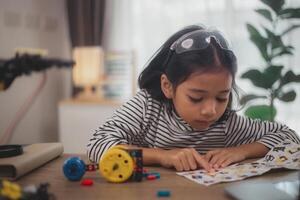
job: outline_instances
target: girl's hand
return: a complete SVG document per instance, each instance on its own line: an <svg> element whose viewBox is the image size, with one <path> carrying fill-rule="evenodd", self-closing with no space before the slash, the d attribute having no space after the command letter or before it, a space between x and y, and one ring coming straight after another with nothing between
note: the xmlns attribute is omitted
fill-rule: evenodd
<svg viewBox="0 0 300 200"><path fill-rule="evenodd" d="M185 148L181 149L163 150L161 150L159 157L159 161L160 165L168 168L173 167L178 171L185 171L194 170L198 168L203 168L208 171L211 171L211 166L210 168L209 164L205 158L198 153L195 149L191 148Z"/></svg>
<svg viewBox="0 0 300 200"><path fill-rule="evenodd" d="M230 148L225 148L213 150L206 153L205 158L209 163L212 168L216 169L225 167L233 163L235 163L246 159L246 153L243 148L237 147L228 147Z"/></svg>

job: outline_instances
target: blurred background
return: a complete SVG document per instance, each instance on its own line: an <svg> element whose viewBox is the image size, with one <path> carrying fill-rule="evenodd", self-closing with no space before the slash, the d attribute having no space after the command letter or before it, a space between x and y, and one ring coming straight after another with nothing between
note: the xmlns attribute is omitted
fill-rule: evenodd
<svg viewBox="0 0 300 200"><path fill-rule="evenodd" d="M260 8L266 8L265 4L258 0L171 0L75 0L0 0L0 58L9 60L15 57L17 48L25 48L25 52L48 52L42 57L49 58L57 58L77 62L72 68L49 68L40 72L35 71L16 77L10 86L0 91L0 136L6 134L6 139L1 143L19 143L23 144L60 141L64 143L65 152L78 153L84 153L86 144L92 132L112 114L114 110L135 94L138 89L137 84L138 75L146 63L167 38L172 34L186 25L197 24L203 24L209 27L216 27L224 33L238 59L238 66L237 85L246 93L258 93L265 94L265 90L255 87L249 80L241 78L242 74L253 68L263 70L264 62L257 48L251 40L246 24L250 22L253 26L260 27L268 23L268 19L264 18L253 10ZM287 87L293 90L298 94L292 101L274 101L277 110L276 121L283 122L300 134L300 84L292 84ZM279 60L286 70L291 70L296 74L300 74L300 29L296 29L285 36L283 40L294 47L294 56L284 56ZM47 80L26 111L20 113L20 109L38 86L43 73L47 74ZM278 28L283 30L293 25L300 25L298 15L293 19L284 21ZM292 8L300 7L300 0L286 0L284 6ZM238 111L243 114L244 110Z"/></svg>

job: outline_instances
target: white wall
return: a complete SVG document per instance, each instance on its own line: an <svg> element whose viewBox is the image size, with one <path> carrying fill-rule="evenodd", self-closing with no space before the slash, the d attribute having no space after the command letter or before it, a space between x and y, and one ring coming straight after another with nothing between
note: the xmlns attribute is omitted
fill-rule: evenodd
<svg viewBox="0 0 300 200"><path fill-rule="evenodd" d="M65 1L61 0L0 0L0 58L7 59L14 57L14 49L17 47L26 47L47 49L49 53L47 57L54 58L70 59L70 44L68 32L67 15ZM48 78L46 84L42 91L26 115L17 127L10 143L28 143L58 141L58 102L61 100L70 96L71 88L71 69L61 69L53 68L46 71ZM28 76L22 76L17 78L8 90L0 92L0 134L3 134L5 130L19 108L36 87L41 77L41 73L35 72Z"/></svg>

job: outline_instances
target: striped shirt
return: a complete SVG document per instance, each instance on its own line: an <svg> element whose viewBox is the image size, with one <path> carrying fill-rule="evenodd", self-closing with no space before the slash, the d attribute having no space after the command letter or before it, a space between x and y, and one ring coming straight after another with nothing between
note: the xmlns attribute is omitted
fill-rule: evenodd
<svg viewBox="0 0 300 200"><path fill-rule="evenodd" d="M255 142L256 141L263 144L269 148L271 148L285 140L289 140L300 144L300 140L296 133L285 125L266 121L255 120L242 116L237 115L235 111L229 111L226 118L215 123L205 130L197 130L193 128L188 124L172 109L164 103L158 101L152 98L150 94L145 90L140 90L132 99L115 111L114 115L94 132L87 146L87 151L89 159L93 162L98 162L105 151L111 147L118 144L123 144L136 145L142 147L170 149L175 148L195 148L200 154L217 148L232 147Z"/></svg>

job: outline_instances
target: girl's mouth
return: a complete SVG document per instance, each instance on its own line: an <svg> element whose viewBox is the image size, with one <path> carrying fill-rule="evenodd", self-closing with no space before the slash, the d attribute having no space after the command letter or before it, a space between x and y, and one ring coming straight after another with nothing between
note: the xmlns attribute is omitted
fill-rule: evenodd
<svg viewBox="0 0 300 200"><path fill-rule="evenodd" d="M196 120L197 123L202 124L210 124L214 122L212 121L208 121L200 120Z"/></svg>

